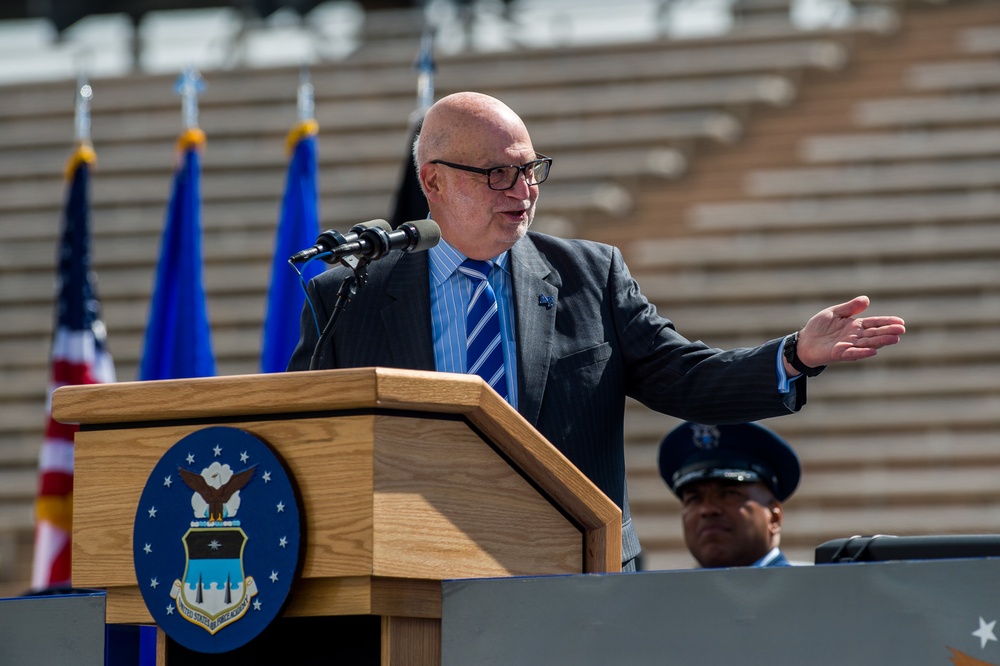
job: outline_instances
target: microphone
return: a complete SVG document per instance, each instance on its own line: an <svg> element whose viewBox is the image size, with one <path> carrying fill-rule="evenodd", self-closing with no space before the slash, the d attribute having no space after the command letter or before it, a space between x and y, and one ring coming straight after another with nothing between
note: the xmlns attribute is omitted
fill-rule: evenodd
<svg viewBox="0 0 1000 666"><path fill-rule="evenodd" d="M391 225L383 219L376 219L354 225L346 235L334 230L327 230L320 234L314 246L296 253L288 259L293 263L300 263L346 243L355 241L362 232L370 228L379 228L387 232L391 230Z"/></svg>
<svg viewBox="0 0 1000 666"><path fill-rule="evenodd" d="M356 225L346 236L334 231L324 232L317 240L316 245L293 256L290 261L300 261L297 257L304 254L306 259L317 255L328 263L336 263L349 257L362 257L369 260L375 260L397 249L407 252L424 251L437 245L441 237L440 227L432 219L421 219L403 223L395 230L387 230L388 225L382 219L363 224L370 225L357 231L363 225ZM332 247L327 247L329 239L339 236L344 241Z"/></svg>
<svg viewBox="0 0 1000 666"><path fill-rule="evenodd" d="M441 238L441 232L438 224L433 219L425 218L402 223L394 230L386 232L381 228L370 228L361 233L357 243L361 246L358 252L353 252L353 247L343 247L344 251L371 259L377 259L392 251L398 249L407 252L414 252L425 251L437 245Z"/></svg>

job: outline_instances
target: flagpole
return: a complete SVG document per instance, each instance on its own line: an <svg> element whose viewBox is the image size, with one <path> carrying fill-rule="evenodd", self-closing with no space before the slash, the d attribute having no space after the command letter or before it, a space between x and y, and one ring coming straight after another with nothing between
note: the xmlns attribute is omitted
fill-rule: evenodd
<svg viewBox="0 0 1000 666"><path fill-rule="evenodd" d="M434 77L436 70L436 65L433 55L435 35L435 27L428 26L422 34L420 48L415 66L418 72L417 85L417 106L414 114L417 119L422 119L426 112L434 102Z"/></svg>
<svg viewBox="0 0 1000 666"><path fill-rule="evenodd" d="M427 25L422 36L419 52L414 65L417 71L417 92L416 107L409 117L409 141L391 211L389 220L392 227L396 228L405 222L425 218L429 215L428 205L419 183L415 169L412 147L421 127L424 115L434 102L434 77L436 70L434 56L435 28Z"/></svg>
<svg viewBox="0 0 1000 666"><path fill-rule="evenodd" d="M315 119L315 106L314 87L311 81L311 73L308 64L303 64L300 68L300 82L297 91L297 106L299 123L306 122Z"/></svg>
<svg viewBox="0 0 1000 666"><path fill-rule="evenodd" d="M205 91L206 86L199 72L191 67L186 67L175 84L175 90L182 98L182 127L186 130L198 128L199 116L199 95Z"/></svg>
<svg viewBox="0 0 1000 666"><path fill-rule="evenodd" d="M93 92L92 88L89 84L85 75L81 74L78 78L74 120L75 136L77 144L86 143L91 144L91 118L90 107L93 96Z"/></svg>

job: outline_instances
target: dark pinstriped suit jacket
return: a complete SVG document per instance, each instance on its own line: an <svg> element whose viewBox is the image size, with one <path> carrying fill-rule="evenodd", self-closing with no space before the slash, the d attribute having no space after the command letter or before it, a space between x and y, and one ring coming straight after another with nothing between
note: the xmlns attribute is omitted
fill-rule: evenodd
<svg viewBox="0 0 1000 666"><path fill-rule="evenodd" d="M800 408L805 398L804 381L787 396L777 393L776 356L779 339L756 348L722 351L682 338L641 294L616 248L588 241L560 239L532 232L510 250L517 336L519 412L623 509L623 562L635 558L640 548L628 508L623 440L625 395L661 412L700 423L742 422L785 414ZM395 253L369 266L369 280L343 314L324 367L357 367L380 366L434 371L427 254ZM340 268L320 274L308 287L322 328L327 320L346 269ZM308 307L303 312L302 335L288 370L307 370L318 337ZM551 309L540 303L540 296L555 298Z"/></svg>

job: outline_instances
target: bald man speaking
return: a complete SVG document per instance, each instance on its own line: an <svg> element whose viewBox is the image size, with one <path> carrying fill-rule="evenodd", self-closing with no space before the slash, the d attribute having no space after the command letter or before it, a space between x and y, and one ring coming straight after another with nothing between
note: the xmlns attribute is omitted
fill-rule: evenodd
<svg viewBox="0 0 1000 666"><path fill-rule="evenodd" d="M428 252L395 252L368 266L368 284L347 307L323 356L325 368L380 366L479 374L623 510L623 570L632 570L641 548L628 511L623 440L625 399L630 396L655 410L698 423L743 422L792 413L805 403L805 377L817 374L828 364L871 357L881 347L896 343L905 331L903 320L890 316L859 316L869 305L864 295L818 312L798 331L756 347L724 351L685 339L641 294L616 248L590 241L567 240L529 231L541 189L554 160L536 150L521 118L503 102L481 93L466 92L445 96L428 110L414 148L415 166L433 219L440 225L442 241ZM329 317L348 268L337 268L312 279L307 290L320 323ZM301 337L288 370L307 370L319 337L308 303L301 322Z"/></svg>

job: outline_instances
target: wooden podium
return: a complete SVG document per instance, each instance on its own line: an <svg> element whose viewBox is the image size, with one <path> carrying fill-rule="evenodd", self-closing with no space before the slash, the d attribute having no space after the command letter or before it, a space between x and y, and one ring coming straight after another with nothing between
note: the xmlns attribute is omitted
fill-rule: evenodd
<svg viewBox="0 0 1000 666"><path fill-rule="evenodd" d="M620 571L622 514L617 506L477 376L378 368L354 369L62 387L54 393L52 411L57 421L81 423L76 442L72 569L74 586L106 588L108 623L152 623L138 588L132 557L132 536L137 504L149 474L164 452L185 435L215 424L241 428L271 445L284 460L300 492L306 543L301 576L293 589L284 616L377 616L381 618L381 664L432 664L440 661L441 581L446 579Z"/></svg>

